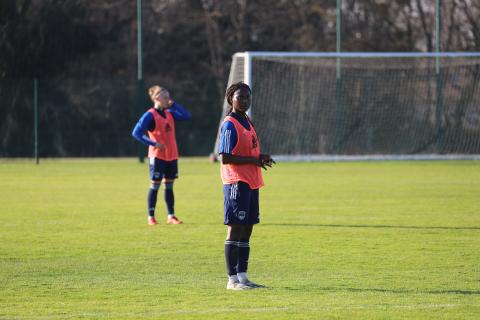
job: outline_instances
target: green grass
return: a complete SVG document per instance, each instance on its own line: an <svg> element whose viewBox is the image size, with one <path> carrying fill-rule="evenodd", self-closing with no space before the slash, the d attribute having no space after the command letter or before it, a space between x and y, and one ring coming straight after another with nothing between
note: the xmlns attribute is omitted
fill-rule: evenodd
<svg viewBox="0 0 480 320"><path fill-rule="evenodd" d="M480 319L480 162L281 163L264 174L266 185L261 192L261 224L256 226L251 241L250 276L252 280L267 285L267 289L237 292L225 291L223 204L218 166L201 159L181 159L180 178L175 185L177 214L185 221L185 225L148 227L146 223L147 166L132 159L43 160L38 167L31 160L0 161L0 319L329 319ZM160 194L158 210L163 223L164 205Z"/></svg>

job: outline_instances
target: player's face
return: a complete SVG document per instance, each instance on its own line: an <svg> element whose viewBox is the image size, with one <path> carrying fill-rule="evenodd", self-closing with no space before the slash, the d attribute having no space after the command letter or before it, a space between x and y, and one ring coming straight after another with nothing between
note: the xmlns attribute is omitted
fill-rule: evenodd
<svg viewBox="0 0 480 320"><path fill-rule="evenodd" d="M251 96L250 91L246 88L242 87L234 92L232 99L232 105L235 112L238 113L242 114L247 112L250 107L251 103Z"/></svg>
<svg viewBox="0 0 480 320"><path fill-rule="evenodd" d="M154 102L160 106L162 108L166 108L169 106L168 102L170 98L169 92L165 90L158 90L158 91L154 93L153 98Z"/></svg>

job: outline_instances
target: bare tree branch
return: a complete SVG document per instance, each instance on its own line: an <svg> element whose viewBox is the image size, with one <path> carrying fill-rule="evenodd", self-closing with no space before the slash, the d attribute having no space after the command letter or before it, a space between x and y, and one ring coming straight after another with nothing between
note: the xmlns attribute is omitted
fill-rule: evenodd
<svg viewBox="0 0 480 320"><path fill-rule="evenodd" d="M426 17L420 0L416 0L417 8L419 12L420 17L423 29L426 39L427 51L432 52L433 48L432 33L429 31L428 26L426 21Z"/></svg>

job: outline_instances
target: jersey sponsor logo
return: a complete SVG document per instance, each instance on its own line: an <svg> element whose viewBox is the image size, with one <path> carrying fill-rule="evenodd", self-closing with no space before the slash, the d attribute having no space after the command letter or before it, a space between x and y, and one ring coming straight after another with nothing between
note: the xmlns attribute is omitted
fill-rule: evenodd
<svg viewBox="0 0 480 320"><path fill-rule="evenodd" d="M244 220L246 216L246 212L244 211L239 211L237 214L237 218L240 220Z"/></svg>
<svg viewBox="0 0 480 320"><path fill-rule="evenodd" d="M252 136L252 149L253 149L257 148L258 144L256 137L253 135Z"/></svg>
<svg viewBox="0 0 480 320"><path fill-rule="evenodd" d="M169 132L173 130L172 129L171 126L167 123L165 126L165 132Z"/></svg>

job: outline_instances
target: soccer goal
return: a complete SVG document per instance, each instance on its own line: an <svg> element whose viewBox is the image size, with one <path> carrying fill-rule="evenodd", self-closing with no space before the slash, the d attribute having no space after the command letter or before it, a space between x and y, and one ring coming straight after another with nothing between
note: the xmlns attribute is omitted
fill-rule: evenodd
<svg viewBox="0 0 480 320"><path fill-rule="evenodd" d="M273 155L279 160L312 161L330 160L437 159L480 159L480 53L348 53L245 52L234 54L227 86L240 80L252 86L253 99L250 115L258 133L263 151ZM221 123L228 105L224 100ZM218 152L218 136L214 153Z"/></svg>

